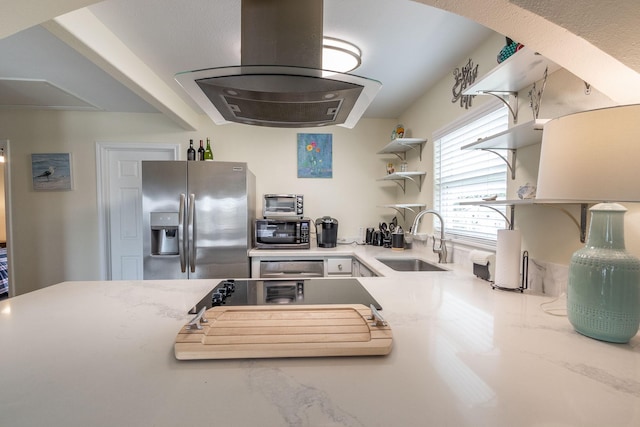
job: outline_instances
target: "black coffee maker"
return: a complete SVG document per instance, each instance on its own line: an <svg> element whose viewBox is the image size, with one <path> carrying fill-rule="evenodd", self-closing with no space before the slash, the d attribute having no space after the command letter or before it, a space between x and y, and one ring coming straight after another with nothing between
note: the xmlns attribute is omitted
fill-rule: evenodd
<svg viewBox="0 0 640 427"><path fill-rule="evenodd" d="M328 216L324 216L315 220L316 231L317 247L330 248L336 247L337 243L338 224L338 220Z"/></svg>

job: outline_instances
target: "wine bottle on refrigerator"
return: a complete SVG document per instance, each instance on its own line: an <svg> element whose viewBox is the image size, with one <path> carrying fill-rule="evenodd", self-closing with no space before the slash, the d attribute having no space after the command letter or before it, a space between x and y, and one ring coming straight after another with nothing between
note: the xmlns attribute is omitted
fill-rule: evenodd
<svg viewBox="0 0 640 427"><path fill-rule="evenodd" d="M204 157L205 161L212 161L213 159L213 155L212 150L210 144L210 140L211 139L207 138L206 148L204 153Z"/></svg>
<svg viewBox="0 0 640 427"><path fill-rule="evenodd" d="M193 146L193 141L194 140L190 139L190 145L187 151L187 160L191 161L196 160L196 152Z"/></svg>
<svg viewBox="0 0 640 427"><path fill-rule="evenodd" d="M205 150L203 146L203 140L200 140L200 145L198 151L198 155L197 159L200 161L206 160L205 159Z"/></svg>

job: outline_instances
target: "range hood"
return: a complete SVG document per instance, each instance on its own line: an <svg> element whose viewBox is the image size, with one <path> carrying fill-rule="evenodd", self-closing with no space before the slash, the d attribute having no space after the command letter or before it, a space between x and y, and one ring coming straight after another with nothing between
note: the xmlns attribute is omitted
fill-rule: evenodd
<svg viewBox="0 0 640 427"><path fill-rule="evenodd" d="M287 128L312 127L335 125L353 128L361 117L381 87L381 82L353 75L322 70L323 0L242 0L241 25L241 65L183 72L176 74L175 79L216 124L223 124L232 122L252 125Z"/></svg>

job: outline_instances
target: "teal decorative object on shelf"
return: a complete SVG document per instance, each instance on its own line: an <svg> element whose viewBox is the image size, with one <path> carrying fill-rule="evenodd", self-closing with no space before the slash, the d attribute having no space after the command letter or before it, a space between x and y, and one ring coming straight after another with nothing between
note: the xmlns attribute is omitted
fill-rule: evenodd
<svg viewBox="0 0 640 427"><path fill-rule="evenodd" d="M640 326L640 260L626 251L624 239L624 215L627 209L617 203L600 203L591 208L591 220L588 239L585 246L574 253L570 261L567 301L568 318L577 332L596 339L616 343L625 343L635 336Z"/></svg>
<svg viewBox="0 0 640 427"><path fill-rule="evenodd" d="M497 56L497 63L501 63L507 59L514 54L524 46L520 43L514 41L507 37L506 40L506 44L501 50Z"/></svg>

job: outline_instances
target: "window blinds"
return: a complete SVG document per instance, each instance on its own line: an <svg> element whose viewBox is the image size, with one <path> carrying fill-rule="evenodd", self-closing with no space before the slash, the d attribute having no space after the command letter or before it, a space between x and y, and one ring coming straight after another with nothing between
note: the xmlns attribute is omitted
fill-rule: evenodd
<svg viewBox="0 0 640 427"><path fill-rule="evenodd" d="M505 199L507 187L507 167L505 162L495 154L481 150L462 150L461 147L480 139L508 129L509 119L507 107L500 103L490 103L444 129L434 134L435 144L434 167L434 185L435 208L443 215L445 222L445 232L451 237L465 239L487 244L495 244L498 229L505 228L506 224L503 217L492 209L478 206L459 206L460 202L481 200L495 195L499 199ZM504 213L505 207L495 207ZM435 227L440 227L439 222L434 222Z"/></svg>

